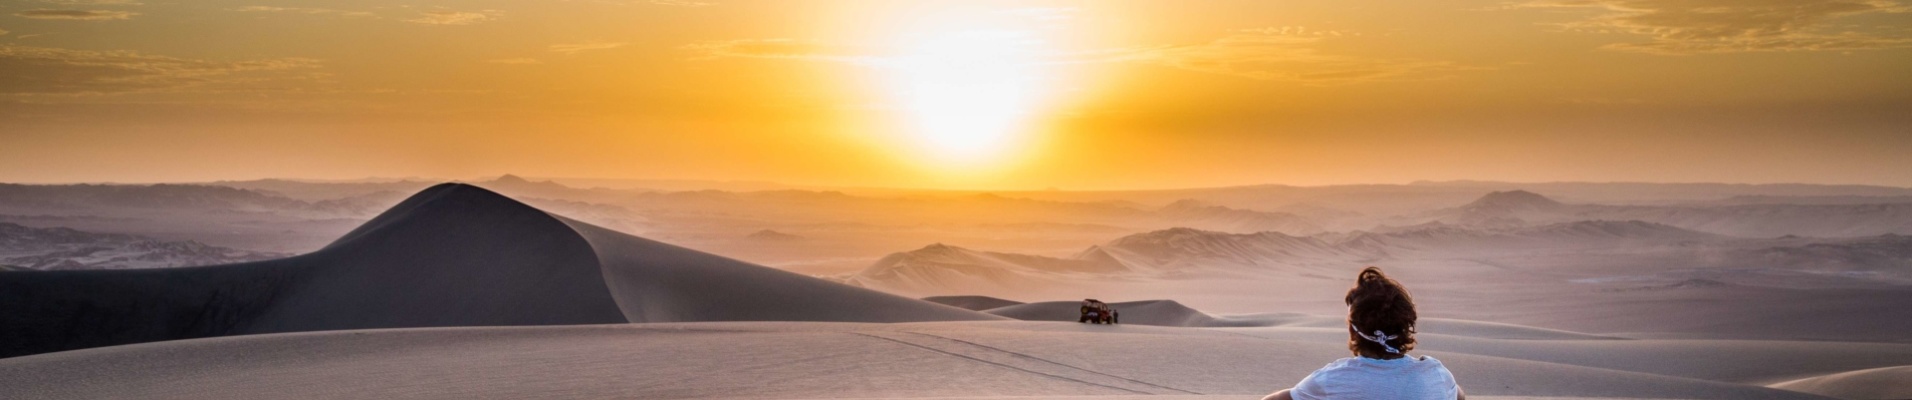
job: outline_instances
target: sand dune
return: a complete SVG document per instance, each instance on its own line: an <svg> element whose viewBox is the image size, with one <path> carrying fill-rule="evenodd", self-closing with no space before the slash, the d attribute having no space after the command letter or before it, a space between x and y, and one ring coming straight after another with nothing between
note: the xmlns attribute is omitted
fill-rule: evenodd
<svg viewBox="0 0 1912 400"><path fill-rule="evenodd" d="M1024 303L983 296L950 296L916 300L833 283L632 236L561 217L470 185L440 185L419 193L316 253L256 263L162 270L1 273L0 399L551 398L1252 398L1286 386L1348 352L1341 316L1295 313L1213 315L1171 300L1116 302L1124 325L1076 324L1078 301ZM1426 317L1420 327L1420 353L1442 358L1474 398L1804 399L1906 397L1912 344L1762 340L1674 340L1656 336L1586 333L1493 322ZM1713 286L1618 293L1588 291L1577 296L1625 296L1634 303L1663 298L1688 307L1657 307L1657 319L1686 321L1682 331L1724 336L1763 333L1790 338L1799 326L1843 327L1877 319L1877 312L1827 301L1828 293ZM1356 239L1227 234L1173 229L1137 236L1101 256L1139 258L1160 251L1219 261L1246 254L1332 259L1360 251L1321 246ZM1642 309L1601 306L1569 293L1547 303L1497 307L1498 321L1541 318L1554 327L1588 326L1621 333L1639 327L1613 315ZM1667 240L1691 237L1692 232L1647 223L1599 221L1516 228L1532 240ZM1706 317L1715 298L1754 298L1753 293L1797 305L1781 309L1791 325ZM1437 228L1372 235L1370 244L1395 246L1473 236ZM918 260L1025 264L1019 256L941 248ZM1845 291L1853 301L1895 298L1896 290ZM1296 279L1295 288L1324 282Z"/></svg>
<svg viewBox="0 0 1912 400"><path fill-rule="evenodd" d="M0 360L0 397L58 399L135 397L153 399L512 398L1029 398L1129 396L1251 399L1294 383L1317 367L1348 353L1335 343L1263 338L1222 330L1041 322L949 322L904 324L708 322L704 323L579 326L402 329L239 336L91 349ZM1756 386L1446 351L1430 346L1425 352L1445 361L1474 398L1825 399L1817 396Z"/></svg>
<svg viewBox="0 0 1912 400"><path fill-rule="evenodd" d="M744 321L812 321L891 322L978 320L995 319L989 315L866 289L849 286L636 237L568 219L559 218L587 241L601 263L602 273L627 322Z"/></svg>
<svg viewBox="0 0 1912 400"><path fill-rule="evenodd" d="M444 184L422 191L317 252L291 258L244 264L143 271L60 271L0 273L0 357L152 341L261 333L404 327L587 324L672 321L757 320L860 321L871 322L992 319L989 315L832 283L621 234L552 215L472 185Z"/></svg>

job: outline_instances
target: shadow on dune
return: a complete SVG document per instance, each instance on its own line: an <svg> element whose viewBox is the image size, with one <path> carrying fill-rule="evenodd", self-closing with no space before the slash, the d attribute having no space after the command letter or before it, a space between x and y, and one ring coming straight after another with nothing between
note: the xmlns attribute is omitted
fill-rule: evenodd
<svg viewBox="0 0 1912 400"><path fill-rule="evenodd" d="M0 276L0 357L167 340L264 333L406 327L556 325L647 322L736 321L825 321L892 322L1000 319L994 316L829 282L623 234L554 215L475 186L444 183L422 191L318 251L296 257L252 263L173 269L89 271L14 271Z"/></svg>
<svg viewBox="0 0 1912 400"><path fill-rule="evenodd" d="M1022 302L986 296L968 295L960 295L958 296L937 296L925 297L920 300L976 311L983 311L996 308L1026 304Z"/></svg>

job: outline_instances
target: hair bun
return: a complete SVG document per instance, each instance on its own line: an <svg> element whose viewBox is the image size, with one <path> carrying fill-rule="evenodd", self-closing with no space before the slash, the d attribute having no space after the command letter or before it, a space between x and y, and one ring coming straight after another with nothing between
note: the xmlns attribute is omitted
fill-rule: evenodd
<svg viewBox="0 0 1912 400"><path fill-rule="evenodd" d="M1378 267L1369 266L1361 271L1358 277L1358 282L1362 284L1375 283L1379 283L1385 280L1386 278Z"/></svg>

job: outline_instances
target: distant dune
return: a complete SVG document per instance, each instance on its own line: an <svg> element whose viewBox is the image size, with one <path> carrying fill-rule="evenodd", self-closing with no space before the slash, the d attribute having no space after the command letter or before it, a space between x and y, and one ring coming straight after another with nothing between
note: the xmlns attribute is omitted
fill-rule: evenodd
<svg viewBox="0 0 1912 400"><path fill-rule="evenodd" d="M1194 309L1185 306L1172 300L1149 300L1141 301L1107 303L1117 311L1122 324L1186 327L1216 326L1217 319ZM1038 321L1059 321L1074 322L1078 321L1080 301L1051 301L1016 305L988 310L990 314L1023 320Z"/></svg>
<svg viewBox="0 0 1912 400"><path fill-rule="evenodd" d="M1174 228L1127 235L1084 250L1068 258L983 251L936 244L912 251L890 254L850 278L866 286L906 289L931 288L955 288L978 284L1014 286L1066 274L1095 274L1103 276L1147 276L1228 273L1280 270L1297 264L1326 263L1349 265L1416 257L1454 257L1571 250L1590 250L1662 246L1723 241L1727 237L1641 221L1578 221L1534 226L1483 228L1434 223L1375 232L1364 231L1297 236L1278 232L1232 233L1185 228Z"/></svg>
<svg viewBox="0 0 1912 400"><path fill-rule="evenodd" d="M74 349L165 340L262 333L402 327L532 325L741 320L896 322L993 319L988 315L824 281L626 235L550 214L474 186L447 183L421 192L317 252L285 259L242 264L160 270L7 272L0 277L0 356L6 357Z"/></svg>
<svg viewBox="0 0 1912 400"><path fill-rule="evenodd" d="M68 228L35 228L0 221L0 265L8 265L30 270L115 269L160 268L225 264L283 258L290 254L249 251L208 245L193 241L168 241L135 235L87 232Z"/></svg>
<svg viewBox="0 0 1912 400"><path fill-rule="evenodd" d="M1404 217L1400 220L1417 223L1438 222L1470 227L1505 228L1588 220L1638 220L1716 234L1747 237L1776 237L1786 235L1829 237L1853 237L1912 232L1912 204L1899 197L1858 197L1829 202L1812 198L1793 198L1799 203L1783 203L1781 198L1750 202L1728 199L1713 203L1665 205L1624 205L1566 204L1533 192L1514 190L1492 192L1472 202L1453 208L1432 211L1416 217Z"/></svg>

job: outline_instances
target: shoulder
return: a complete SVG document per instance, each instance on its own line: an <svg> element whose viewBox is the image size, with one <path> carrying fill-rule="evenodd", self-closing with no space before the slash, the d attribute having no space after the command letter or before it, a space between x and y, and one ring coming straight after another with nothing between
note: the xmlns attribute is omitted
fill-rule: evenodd
<svg viewBox="0 0 1912 400"><path fill-rule="evenodd" d="M1417 357L1415 364L1419 366L1423 369L1446 371L1444 364L1439 360L1431 356L1422 355Z"/></svg>
<svg viewBox="0 0 1912 400"><path fill-rule="evenodd" d="M1336 360L1329 363L1318 369L1302 380L1304 384L1313 384L1318 385L1338 382L1342 378L1350 374L1358 366L1354 365L1359 361L1351 357Z"/></svg>
<svg viewBox="0 0 1912 400"><path fill-rule="evenodd" d="M1317 374L1325 372L1330 372L1346 370L1355 366L1358 361L1355 357L1351 357L1334 360L1325 365L1316 371Z"/></svg>

